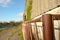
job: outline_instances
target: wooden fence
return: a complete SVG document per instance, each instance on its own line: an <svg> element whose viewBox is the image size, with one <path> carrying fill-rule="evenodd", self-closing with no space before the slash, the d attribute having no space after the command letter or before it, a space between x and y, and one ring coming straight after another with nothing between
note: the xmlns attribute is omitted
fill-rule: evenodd
<svg viewBox="0 0 60 40"><path fill-rule="evenodd" d="M24 39L25 40L56 40L55 34L55 30L53 29L60 30L60 28L55 28L54 25L54 20L60 20L60 15L56 14L45 14L36 19L28 21L23 22L22 24L22 28ZM37 22L42 22L42 24L39 24L43 26L38 26L37 25L36 21ZM39 31L41 31L40 34L38 30L39 28L40 27L42 27L39 29L43 29ZM43 37L40 36L41 34L42 36ZM58 40L60 40L59 38Z"/></svg>

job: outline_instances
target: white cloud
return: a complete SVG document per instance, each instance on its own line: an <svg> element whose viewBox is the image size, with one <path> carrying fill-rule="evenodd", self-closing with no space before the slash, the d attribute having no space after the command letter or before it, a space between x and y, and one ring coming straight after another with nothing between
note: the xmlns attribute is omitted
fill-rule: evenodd
<svg viewBox="0 0 60 40"><path fill-rule="evenodd" d="M0 0L0 6L5 7L7 7L11 2L11 0Z"/></svg>
<svg viewBox="0 0 60 40"><path fill-rule="evenodd" d="M19 17L23 17L23 12L19 13L16 15Z"/></svg>
<svg viewBox="0 0 60 40"><path fill-rule="evenodd" d="M17 18L18 16L22 21L23 19L23 12L21 12L17 14Z"/></svg>

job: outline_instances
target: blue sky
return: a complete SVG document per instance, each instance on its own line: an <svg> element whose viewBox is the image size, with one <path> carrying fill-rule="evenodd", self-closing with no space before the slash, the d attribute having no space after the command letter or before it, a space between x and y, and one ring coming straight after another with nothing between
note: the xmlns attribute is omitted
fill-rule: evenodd
<svg viewBox="0 0 60 40"><path fill-rule="evenodd" d="M23 20L23 16L22 16L24 12L25 4L25 0L0 0L0 20L1 22L8 21L6 22L13 21L19 21Z"/></svg>

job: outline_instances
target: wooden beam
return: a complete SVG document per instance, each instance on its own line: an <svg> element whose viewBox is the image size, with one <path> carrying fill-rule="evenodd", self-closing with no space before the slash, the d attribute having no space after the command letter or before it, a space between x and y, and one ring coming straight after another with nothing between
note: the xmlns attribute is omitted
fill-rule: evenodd
<svg viewBox="0 0 60 40"><path fill-rule="evenodd" d="M52 15L52 19L55 20L60 20L60 14L49 14ZM33 23L34 22L42 22L42 16L38 18L30 21L28 21ZM44 13L44 15L45 15L45 14Z"/></svg>
<svg viewBox="0 0 60 40"><path fill-rule="evenodd" d="M55 20L60 20L60 14L52 14L52 19Z"/></svg>
<svg viewBox="0 0 60 40"><path fill-rule="evenodd" d="M55 40L54 31L53 23L52 19L52 15L48 14L46 14L42 16L42 18L43 22L42 20L43 26L43 40Z"/></svg>
<svg viewBox="0 0 60 40"><path fill-rule="evenodd" d="M35 19L30 21L31 23L40 22L42 21L42 17Z"/></svg>

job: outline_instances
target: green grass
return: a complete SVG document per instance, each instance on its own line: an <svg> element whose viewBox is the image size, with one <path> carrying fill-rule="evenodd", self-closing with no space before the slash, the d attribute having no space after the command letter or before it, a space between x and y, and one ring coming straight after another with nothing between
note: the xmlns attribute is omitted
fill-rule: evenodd
<svg viewBox="0 0 60 40"><path fill-rule="evenodd" d="M1 32L7 28L0 28L0 32Z"/></svg>
<svg viewBox="0 0 60 40"><path fill-rule="evenodd" d="M22 30L21 26L20 25L16 27L12 30L12 32L11 36L7 39L10 40L17 32L18 34L18 35L20 38L20 40L24 40ZM16 30L17 30L17 31L16 32Z"/></svg>
<svg viewBox="0 0 60 40"><path fill-rule="evenodd" d="M18 33L18 35L19 35L21 40L24 40L22 31L21 29Z"/></svg>
<svg viewBox="0 0 60 40"><path fill-rule="evenodd" d="M1 30L0 30L1 33L3 31Z"/></svg>
<svg viewBox="0 0 60 40"><path fill-rule="evenodd" d="M0 29L0 33L6 31L11 30L11 34L8 39L8 40L12 40L10 39L17 33L19 34L17 34L20 38L20 40L24 40L23 36L22 29L21 25L18 25L17 27L5 28Z"/></svg>
<svg viewBox="0 0 60 40"><path fill-rule="evenodd" d="M21 40L24 40L23 36L22 27L23 26L18 27L21 29L18 31L18 35L19 35Z"/></svg>

